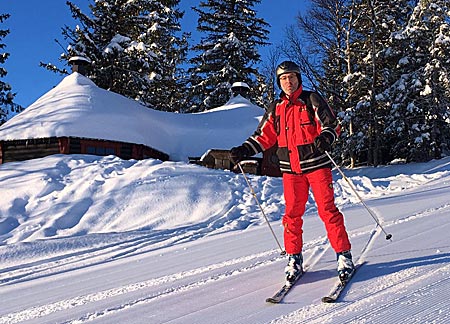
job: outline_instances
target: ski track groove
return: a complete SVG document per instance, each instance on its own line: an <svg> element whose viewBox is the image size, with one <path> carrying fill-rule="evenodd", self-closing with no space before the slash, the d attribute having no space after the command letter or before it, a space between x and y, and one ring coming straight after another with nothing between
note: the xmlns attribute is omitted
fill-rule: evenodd
<svg viewBox="0 0 450 324"><path fill-rule="evenodd" d="M116 296L176 281L222 268L250 261L250 260L269 256L278 251L270 251L230 260L208 266L182 272L125 286L59 301L49 304L34 307L0 317L0 324L12 324L45 316L55 312L95 302ZM0 276L0 286L38 278L105 262L130 253L128 252L117 254L117 252L127 248L134 252L138 249L135 244L149 246L148 237L143 238L137 238L120 243L110 244L93 252L80 251L68 258L61 257L57 260L29 267L22 269L20 265L14 266L20 269L7 272ZM276 256L264 261L259 261L249 266L237 268L187 284L168 288L163 291L99 312L88 314L81 318L69 321L64 323L81 323L138 305L148 303L160 298L177 293L182 293L205 285L220 280L271 264L280 260L282 256ZM450 204L445 204L434 208L428 208L415 214L396 220L382 223L387 227L421 218L430 215L434 212L450 208ZM323 246L327 244L327 240L322 238L305 245L305 249ZM307 321L314 320L318 323L326 323L327 318L320 313L312 318L308 317ZM347 303L333 305L338 314L347 312ZM353 236L359 236L369 233L374 236L373 230L367 231L354 231ZM173 242L184 240L185 233L169 240ZM310 305L305 313L314 314L315 305ZM403 281L396 281L387 290L391 290ZM404 298L398 298L388 303L393 305ZM362 297L363 300L370 299L371 292ZM405 278L403 282L410 281L415 282L415 279ZM336 315L334 311L330 320L336 320ZM418 277L417 281L423 280L427 275ZM366 313L369 319L374 311ZM442 282L450 281L449 277L440 281ZM417 289L411 295L421 291L423 289ZM433 307L433 311L439 311L439 307ZM357 320L364 323L364 317ZM354 302L355 307L362 302ZM438 286L438 282L429 286ZM381 306L378 312L387 306ZM163 240L158 245L168 242ZM323 305L319 305L319 311Z"/></svg>
<svg viewBox="0 0 450 324"><path fill-rule="evenodd" d="M432 311L441 311L448 319L448 309L442 309L439 302L442 297L442 294L429 294L434 301L428 301L422 305L416 314L414 319L406 318L402 310L408 304L414 303L414 299L420 299L432 289L439 291L446 291L439 287L446 285L450 287L450 281L449 274L450 266L446 266L426 272L426 274L417 276L417 272L413 272L409 270L402 271L402 273L406 272L410 272L409 276L401 280L395 281L386 288L376 291L369 287L364 290L370 291L360 298L353 305L342 310L339 318L343 320L338 323L366 323L374 320L374 318L381 322L390 322L410 324L414 322L419 323L426 323L426 320L422 316L423 311L430 310L428 309L432 304ZM345 318L345 313L350 311L365 303L370 303L371 297L376 295L385 295L387 298L386 302L380 305L374 305L368 308L368 311L363 314L359 313L358 317L352 320ZM416 289L407 294L403 294L404 288L419 284L428 278L432 277L437 274L441 274L447 277L437 281L427 284ZM402 277L401 274L393 274L388 277ZM389 296L394 296L399 294L399 296L389 300ZM398 312L392 312L393 307L397 308ZM387 281L390 278L383 278ZM319 321L323 323L323 318ZM434 314L433 319L437 318ZM418 303L413 306L417 307Z"/></svg>
<svg viewBox="0 0 450 324"><path fill-rule="evenodd" d="M429 293L431 288L438 292L447 291L439 287L446 285L450 289L450 265L427 271L424 275L417 275L417 268L414 272L410 269L388 275L371 283L358 291L359 296L351 300L354 291L345 292L343 297L347 296L347 300L334 304L326 304L308 305L290 314L281 317L270 322L282 324L295 323L321 324L330 323L336 324L343 323L347 324L354 323L372 323L375 318L377 322L412 324L410 323L430 323L423 316L423 312L436 312L440 313L439 323L445 323L450 316L449 309L443 309L439 300L443 298L441 293ZM416 314L414 318L405 318L402 308L413 302L415 298L424 298L423 295L430 295L432 299L424 304ZM414 285L416 285L440 273L444 278L420 287L405 295L401 292ZM380 296L386 296L383 304L373 304L373 299L380 300ZM398 306L397 313L391 311L394 306ZM357 317L353 317L353 311L358 313ZM429 318L436 319L436 313ZM395 294L400 296L392 298ZM362 312L362 308L368 311ZM448 304L446 300L443 305Z"/></svg>
<svg viewBox="0 0 450 324"><path fill-rule="evenodd" d="M115 242L95 249L81 250L70 254L70 257L60 256L39 261L37 265L34 261L31 266L24 264L14 266L15 270L7 271L3 273L0 272L0 286L7 284L11 284L39 278L64 272L79 269L138 254L137 251L147 246L152 246L151 250L155 250L162 247L176 243L194 235L190 232L164 240L155 242L151 240L154 236L150 237L150 243L148 235L132 239L128 239L122 242ZM140 253L149 252L141 250Z"/></svg>
<svg viewBox="0 0 450 324"><path fill-rule="evenodd" d="M34 262L30 266L26 264L17 265L10 267L18 270L6 270L0 271L0 285L16 283L68 271L82 268L139 254L172 245L183 243L209 234L209 232L204 230L202 226L200 228L194 231L186 232L182 230L176 230L166 240L167 232L152 234L147 234L120 242L113 242L94 249L81 250L76 252L70 253L71 257L60 256ZM231 209L224 214L224 218L234 209L234 205ZM143 248L150 246L150 249ZM69 264L73 266L68 268Z"/></svg>
<svg viewBox="0 0 450 324"><path fill-rule="evenodd" d="M11 324L44 316L59 311L94 302L144 289L178 281L180 280L210 272L221 268L228 267L260 258L269 256L277 252L273 250L230 260L208 266L172 274L158 278L106 290L72 298L44 305L29 308L25 310L0 317L0 324L6 323ZM132 304L140 303L177 292L181 292L204 285L205 284L251 270L267 264L270 264L279 260L282 256L275 256L268 260L264 261L259 261L249 266L229 270L221 274L208 277L192 283L173 288L169 288L164 291L131 303ZM131 305L125 305L126 308Z"/></svg>
<svg viewBox="0 0 450 324"><path fill-rule="evenodd" d="M25 264L13 266L18 270L8 271L2 274L0 272L0 285L12 284L28 280L35 279L67 271L68 270L74 270L94 265L105 262L109 260L114 260L114 254L118 251L122 251L129 248L131 245L134 249L136 245L146 241L149 238L145 237L126 241L121 243L114 243L95 249L82 250L69 254L72 256L66 257L64 255L39 261L39 264L35 265L36 261L30 266Z"/></svg>
<svg viewBox="0 0 450 324"><path fill-rule="evenodd" d="M11 284L27 280L34 279L70 270L78 269L121 258L134 253L141 248L153 244L153 249L156 249L155 242L149 242L147 234L145 237L141 237L126 241L118 244L116 243L109 244L105 247L100 247L97 251L93 252L90 248L87 253L83 251L76 252L76 254L68 258L60 257L53 261L41 261L39 265L27 266L22 264L14 267L18 270L9 271L5 273L0 273L0 286L7 284ZM388 222L384 222L383 226L387 227L407 222L427 216L437 211L444 210L450 208L450 204L445 204L434 208L429 208L415 214L407 216L403 218ZM187 234L183 234L171 238L169 243L174 243L184 240ZM366 234L368 231L357 231L351 236L358 236ZM167 245L168 241L157 242L160 243L156 245L164 244ZM122 251L119 253L116 251Z"/></svg>
<svg viewBox="0 0 450 324"><path fill-rule="evenodd" d="M257 261L247 266L236 267L215 275L211 276L186 284L168 288L162 291L116 306L106 309L102 311L88 314L78 319L68 321L63 323L81 323L111 314L135 306L152 302L158 299L178 293L183 293L193 289L256 269L261 267L270 265L285 258L279 255L271 256L279 252L275 250L271 250L222 262L208 266L172 274L158 278L93 293L34 307L29 308L22 311L4 315L0 319L0 324L11 324L18 323L22 321L36 319L53 313L99 301L165 284L169 284L174 282L206 273L223 268L237 265L251 261L256 259L265 258L264 260ZM311 262L311 265L315 264L328 248L326 240L317 240L316 244L310 244L306 251L312 250L312 255L304 262ZM318 252L320 257L314 257Z"/></svg>
<svg viewBox="0 0 450 324"><path fill-rule="evenodd" d="M177 293L182 293L205 285L216 281L225 279L232 276L240 274L269 265L284 258L283 256L276 256L269 260L261 261L247 267L243 267L239 269L229 270L226 272L189 284L169 288L162 292L155 294L152 296L145 297L114 307L98 312L88 314L80 318L62 323L64 324L78 324L93 320L103 316L112 315L117 312L131 307L149 303L155 300ZM312 249L312 254L305 261L309 267L313 266L320 260L327 250L328 246L324 248L319 245Z"/></svg>

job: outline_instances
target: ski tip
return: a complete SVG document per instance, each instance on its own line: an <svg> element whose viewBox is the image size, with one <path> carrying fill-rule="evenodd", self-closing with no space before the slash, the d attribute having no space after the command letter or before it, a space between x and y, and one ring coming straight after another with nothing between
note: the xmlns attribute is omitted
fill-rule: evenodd
<svg viewBox="0 0 450 324"><path fill-rule="evenodd" d="M329 296L324 296L326 297L322 297L322 302L325 303L333 303L337 300L336 299Z"/></svg>

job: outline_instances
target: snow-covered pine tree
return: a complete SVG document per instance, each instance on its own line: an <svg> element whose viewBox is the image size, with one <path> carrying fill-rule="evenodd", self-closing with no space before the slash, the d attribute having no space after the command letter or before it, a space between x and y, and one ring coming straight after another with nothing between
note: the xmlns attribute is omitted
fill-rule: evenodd
<svg viewBox="0 0 450 324"><path fill-rule="evenodd" d="M420 0L415 7L407 25L400 31L392 35L392 42L399 53L397 63L397 76L389 90L388 94L391 99L389 116L387 123L386 132L397 139L391 149L397 158L403 158L409 161L426 161L433 158L440 158L443 153L448 153L450 141L450 4L445 0Z"/></svg>
<svg viewBox="0 0 450 324"><path fill-rule="evenodd" d="M199 14L197 29L201 34L201 41L191 49L199 53L190 60L192 66L189 70L191 81L191 92L190 96L192 103L191 111L202 111L226 104L230 97L230 87L233 82L240 81L246 82L252 90L250 94L251 98L257 102L259 85L257 83L261 79L254 65L261 61L258 46L268 45L268 24L262 18L258 18L254 7L260 0L209 0L200 2L199 6L192 9Z"/></svg>
<svg viewBox="0 0 450 324"><path fill-rule="evenodd" d="M358 1L352 8L355 15L354 23L351 30L352 38L349 45L351 54L351 67L353 71L346 76L348 94L353 96L354 104L347 107L344 113L352 116L343 120L351 120L352 133L349 142L355 141L354 151L350 153L356 158L356 163L366 163L370 165L376 165L389 162L392 158L389 154L389 146L392 141L385 135L385 121L388 113L383 96L385 89L389 87L389 81L395 69L392 63L387 61L389 49L389 40L392 33L401 29L411 11L408 0L401 0L393 2L388 0L374 0L366 1Z"/></svg>
<svg viewBox="0 0 450 324"><path fill-rule="evenodd" d="M0 125L4 123L7 119L9 114L8 113L7 105L12 105L12 101L14 94L11 93L11 86L7 83L1 80L0 81ZM7 70L2 66L6 61L10 54L3 51L6 46L6 44L2 42L3 38L9 34L9 29L0 29L0 78L4 78L7 74ZM8 14L0 14L0 23L2 23L11 16Z"/></svg>
<svg viewBox="0 0 450 324"><path fill-rule="evenodd" d="M181 0L174 0L152 1L146 0L152 7L146 7L145 13L150 17L145 36L142 34L142 39L149 45L153 56L153 63L152 72L149 76L149 87L142 97L145 104L159 110L178 112L185 110L187 94L185 71L183 67L187 59L189 33L182 33L180 22L184 14L178 7Z"/></svg>
<svg viewBox="0 0 450 324"><path fill-rule="evenodd" d="M93 80L98 86L123 95L140 102L145 105L159 110L176 111L180 108L180 98L185 97L184 90L180 78L182 74L178 69L185 59L187 51L187 34L177 35L181 30L179 22L183 15L177 8L179 0L156 1L152 0L96 0L90 7L92 17L84 13L73 2L67 2L73 17L81 23L73 29L67 26L63 28L63 36L69 44L67 52L62 54L60 60L67 63L72 56L82 56L87 58L92 62L87 76ZM52 70L67 73L51 64L41 64Z"/></svg>

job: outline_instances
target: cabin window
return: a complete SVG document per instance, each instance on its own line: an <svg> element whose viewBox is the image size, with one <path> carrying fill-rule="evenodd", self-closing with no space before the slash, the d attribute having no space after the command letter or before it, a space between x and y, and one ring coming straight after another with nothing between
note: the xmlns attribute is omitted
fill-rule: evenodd
<svg viewBox="0 0 450 324"><path fill-rule="evenodd" d="M86 153L88 154L104 156L109 155L114 155L115 153L115 152L114 148L110 147L96 146L95 146L90 145L86 146Z"/></svg>

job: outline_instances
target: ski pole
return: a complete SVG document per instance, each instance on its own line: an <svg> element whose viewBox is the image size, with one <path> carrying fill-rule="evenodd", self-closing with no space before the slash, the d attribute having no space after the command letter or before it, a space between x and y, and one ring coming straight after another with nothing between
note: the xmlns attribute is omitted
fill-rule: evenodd
<svg viewBox="0 0 450 324"><path fill-rule="evenodd" d="M254 198L258 205L261 212L264 217L265 221L269 228L281 252L281 255L285 255L286 253L281 246L280 242L279 242L273 229L258 199L253 188L250 183L239 161L237 164L238 165L241 172Z"/></svg>
<svg viewBox="0 0 450 324"><path fill-rule="evenodd" d="M392 236L392 234L388 234L380 223L379 220L372 210L368 207L364 200L359 195L351 181L345 175L337 164L331 156L328 151L324 151L330 160L334 165L338 171L349 185L352 190L366 209L386 236L386 240L391 240Z"/></svg>

